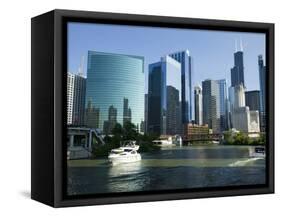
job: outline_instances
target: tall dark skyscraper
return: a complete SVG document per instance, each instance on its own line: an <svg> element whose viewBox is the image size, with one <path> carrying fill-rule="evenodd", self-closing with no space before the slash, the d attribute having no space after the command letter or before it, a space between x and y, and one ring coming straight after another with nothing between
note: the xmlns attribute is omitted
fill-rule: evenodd
<svg viewBox="0 0 281 217"><path fill-rule="evenodd" d="M245 94L245 100L246 106L248 106L252 112L254 109L255 111L259 111L260 113L260 91L256 90L252 90L254 91L246 91Z"/></svg>
<svg viewBox="0 0 281 217"><path fill-rule="evenodd" d="M229 106L230 112L228 116L230 121L229 122L230 127L239 130L248 132L249 128L249 119L247 118L249 114L249 109L250 108L245 105L245 91L246 87L244 79L244 70L243 51L242 42L240 38L240 51L237 51L237 45L235 46L236 51L234 54L234 66L231 70L231 87L229 87Z"/></svg>
<svg viewBox="0 0 281 217"><path fill-rule="evenodd" d="M193 93L192 95L193 86L192 88L193 82L193 81L192 58L188 50L177 52L168 55L177 61L181 64L181 84L182 88L181 91L181 95L182 103L181 101L182 118L182 122L185 123L189 123L192 121L193 117L193 100Z"/></svg>
<svg viewBox="0 0 281 217"><path fill-rule="evenodd" d="M195 123L198 125L202 125L203 121L203 110L202 105L203 107L202 100L202 88L199 86L195 86L194 89L194 101L195 107L194 105L195 110L194 108L195 114Z"/></svg>
<svg viewBox="0 0 281 217"><path fill-rule="evenodd" d="M227 106L227 95L226 80L224 79L219 79L221 80L217 80L217 82L219 86L219 92L220 108L220 112L219 110L220 116L220 127L221 131L227 130L228 128L228 123Z"/></svg>
<svg viewBox="0 0 281 217"><path fill-rule="evenodd" d="M145 94L145 109L144 113L145 117L144 126L144 132L146 133L148 132L147 128L148 130L147 125L148 121L147 123L148 119L148 94Z"/></svg>
<svg viewBox="0 0 281 217"><path fill-rule="evenodd" d="M258 58L259 73L260 85L260 118L261 130L263 131L265 130L266 116L266 104L265 95L266 95L265 91L266 86L265 82L266 78L266 66L264 65L264 61L262 55L259 55Z"/></svg>
<svg viewBox="0 0 281 217"><path fill-rule="evenodd" d="M220 91L219 84L217 81L213 80L206 80L202 82L202 86L203 104L203 124L208 124L209 128L213 130L214 133L219 133L221 129L220 128Z"/></svg>
<svg viewBox="0 0 281 217"><path fill-rule="evenodd" d="M148 92L148 120L147 127L149 133L154 133L164 135L170 135L181 134L182 123L181 116L181 89L181 64L177 61L169 56L161 57L161 61L154 63L149 65Z"/></svg>
<svg viewBox="0 0 281 217"><path fill-rule="evenodd" d="M161 99L162 93L161 95L162 90L162 86L161 81L162 75L161 64L152 64L154 65L149 65L149 69L148 94L147 98L148 102L147 108L147 132L160 134L161 132Z"/></svg>
<svg viewBox="0 0 281 217"><path fill-rule="evenodd" d="M181 120L179 94L179 90L172 86L167 86L167 130L168 134L174 135L179 133L181 129L179 124Z"/></svg>
<svg viewBox="0 0 281 217"><path fill-rule="evenodd" d="M231 70L231 86L234 86L232 87L242 84L245 88L244 75L244 69L243 56L243 52L242 43L240 42L241 44L240 51L235 52L234 55L234 66Z"/></svg>

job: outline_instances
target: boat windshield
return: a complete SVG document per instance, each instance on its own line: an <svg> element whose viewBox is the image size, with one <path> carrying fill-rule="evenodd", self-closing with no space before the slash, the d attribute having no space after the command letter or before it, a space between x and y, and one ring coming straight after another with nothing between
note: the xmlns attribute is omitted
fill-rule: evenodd
<svg viewBox="0 0 281 217"><path fill-rule="evenodd" d="M131 152L133 150L131 149L124 149L124 152Z"/></svg>
<svg viewBox="0 0 281 217"><path fill-rule="evenodd" d="M265 151L265 149L261 147L256 147L255 150L256 153L264 153Z"/></svg>
<svg viewBox="0 0 281 217"><path fill-rule="evenodd" d="M116 154L118 154L122 152L123 151L117 150L111 150L111 153Z"/></svg>
<svg viewBox="0 0 281 217"><path fill-rule="evenodd" d="M135 145L135 141L124 141L123 145L121 146L126 147L134 147Z"/></svg>

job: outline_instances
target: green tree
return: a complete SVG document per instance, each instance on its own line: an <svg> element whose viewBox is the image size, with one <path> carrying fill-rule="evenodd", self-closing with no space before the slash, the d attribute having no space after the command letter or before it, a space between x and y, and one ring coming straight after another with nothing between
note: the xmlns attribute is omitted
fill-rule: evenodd
<svg viewBox="0 0 281 217"><path fill-rule="evenodd" d="M123 132L123 129L121 124L118 123L117 122L111 132L113 136L122 136Z"/></svg>
<svg viewBox="0 0 281 217"><path fill-rule="evenodd" d="M237 133L234 137L234 144L237 145L249 145L250 143L249 137L243 133L241 132Z"/></svg>
<svg viewBox="0 0 281 217"><path fill-rule="evenodd" d="M252 138L250 144L253 145L265 145L266 143L266 141L265 134L260 134L260 137L254 138Z"/></svg>
<svg viewBox="0 0 281 217"><path fill-rule="evenodd" d="M159 136L160 135L152 134L145 134L143 135L138 132L136 125L130 122L126 122L122 128L121 124L117 123L114 127L111 132L112 136L107 136L104 138L105 144L104 146L99 146L94 148L93 153L94 153L93 157L103 157L107 156L110 151L115 148L119 147L123 141L128 140L135 140L140 147L138 152L147 152L151 151L160 150L160 146L154 145L152 141L158 138Z"/></svg>
<svg viewBox="0 0 281 217"><path fill-rule="evenodd" d="M224 132L224 143L228 145L232 145L234 142L234 141L231 131L228 131Z"/></svg>
<svg viewBox="0 0 281 217"><path fill-rule="evenodd" d="M129 122L125 122L123 128L123 136L124 140L137 140L138 136L139 135L137 130L136 125L132 124L134 123Z"/></svg>

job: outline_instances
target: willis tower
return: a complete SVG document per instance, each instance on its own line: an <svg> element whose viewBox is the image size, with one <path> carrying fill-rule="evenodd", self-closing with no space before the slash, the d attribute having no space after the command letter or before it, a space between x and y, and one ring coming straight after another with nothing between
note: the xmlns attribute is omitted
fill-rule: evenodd
<svg viewBox="0 0 281 217"><path fill-rule="evenodd" d="M240 85L244 85L242 86L245 87L244 76L244 72L243 55L243 49L241 39L240 41L240 51L237 51L237 44L236 47L236 51L234 54L234 66L231 70L231 85L232 87Z"/></svg>

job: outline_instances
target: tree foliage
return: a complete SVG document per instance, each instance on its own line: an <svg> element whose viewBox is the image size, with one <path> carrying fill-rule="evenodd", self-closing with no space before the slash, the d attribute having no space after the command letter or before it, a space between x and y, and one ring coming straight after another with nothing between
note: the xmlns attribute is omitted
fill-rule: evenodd
<svg viewBox="0 0 281 217"><path fill-rule="evenodd" d="M107 156L111 149L120 147L120 146L124 141L129 140L135 140L140 147L138 152L146 152L151 151L158 150L161 148L155 145L154 145L152 141L158 138L158 135L151 134L140 134L137 129L136 125L130 122L126 122L122 128L121 124L117 123L114 127L111 132L111 136L107 136L104 138L105 144L105 145L99 147L95 147L93 151L94 157L103 157Z"/></svg>
<svg viewBox="0 0 281 217"><path fill-rule="evenodd" d="M250 138L247 133L240 132L233 134L229 131L228 131L224 133L224 144L229 145L265 145L266 139L265 141L265 136L264 134L260 134L260 137L254 138Z"/></svg>

